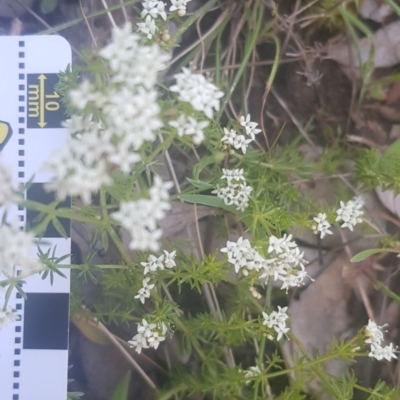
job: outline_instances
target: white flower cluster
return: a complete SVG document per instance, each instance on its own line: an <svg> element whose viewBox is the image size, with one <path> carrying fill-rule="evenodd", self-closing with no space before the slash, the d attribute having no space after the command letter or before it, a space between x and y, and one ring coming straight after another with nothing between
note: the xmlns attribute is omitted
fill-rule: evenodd
<svg viewBox="0 0 400 400"><path fill-rule="evenodd" d="M321 239L327 234L332 234L332 233L329 229L331 225L329 223L327 220L327 217L325 213L318 213L317 217L312 218L317 223L312 226L313 232L315 234L320 234Z"/></svg>
<svg viewBox="0 0 400 400"><path fill-rule="evenodd" d="M287 291L289 287L300 286L307 275L304 264L308 262L302 258L304 254L300 251L297 245L292 239L292 234L288 235L284 234L282 238L278 238L272 235L269 239L269 243L268 252L272 258L269 261L269 270L266 268L260 278L268 277L269 275L273 275L275 280L281 280L283 283L281 289L286 289Z"/></svg>
<svg viewBox="0 0 400 400"><path fill-rule="evenodd" d="M371 348L369 355L370 357L374 357L378 360L382 360L384 358L390 362L392 358L397 359L395 352L397 351L397 347L393 349L393 344L391 343L382 348L381 344L384 339L383 330L387 325L379 326L373 321L369 320L367 327L365 329L365 336L368 338L364 341L369 344L370 344Z"/></svg>
<svg viewBox="0 0 400 400"><path fill-rule="evenodd" d="M164 323L158 324L149 324L144 318L142 321L142 325L138 324L137 333L132 339L132 340L128 342L131 346L135 348L136 352L140 354L143 348L145 349L152 348L157 349L161 341L165 341L165 335L168 331L167 327Z"/></svg>
<svg viewBox="0 0 400 400"><path fill-rule="evenodd" d="M158 257L150 254L146 262L141 262L141 264L144 268L144 275L155 272L158 270L170 269L176 266L175 260L176 250L170 253L164 250L164 254ZM146 299L150 297L150 291L154 288L155 284L149 283L152 279L148 276L143 279L143 286L135 297L139 299L144 305Z"/></svg>
<svg viewBox="0 0 400 400"><path fill-rule="evenodd" d="M14 202L18 200L18 198L15 193L16 189L15 183L13 181L12 173L10 168L4 164L0 161L0 206L7 211Z"/></svg>
<svg viewBox="0 0 400 400"><path fill-rule="evenodd" d="M53 171L56 180L47 186L51 189L57 191L59 199L68 195L81 197L85 203L89 203L93 192L97 192L101 186L112 184L111 173L116 167L125 174L130 173L134 164L141 160L138 150L147 141L153 141L159 128L163 125L158 116L160 110L157 100L157 92L155 88L158 73L164 69L170 56L163 53L157 44L142 47L139 35L132 33L131 25L127 24L122 28L113 29L113 41L99 52L100 56L108 61L111 83L105 88L97 88L87 80L69 93L71 104L84 114L94 108L100 111L101 122L93 121L90 116L85 118L74 116L66 124L71 137L66 146L53 154L46 164L47 169Z"/></svg>
<svg viewBox="0 0 400 400"><path fill-rule="evenodd" d="M248 207L249 203L249 198L252 191L252 187L247 185L245 179L243 175L243 169L236 169L232 170L226 169L222 169L223 174L220 178L226 180L227 187L222 187L217 183L216 188L212 193L216 193L218 197L222 199L226 205L231 205L233 204L237 206L237 210L244 211Z"/></svg>
<svg viewBox="0 0 400 400"><path fill-rule="evenodd" d="M143 33L150 41L154 36L159 30L156 24L156 20L160 17L166 22L167 16L165 9L166 4L162 1L156 0L143 0L142 5L143 9L141 13L141 17L145 21L137 23L138 31ZM178 11L178 15L182 17L186 14L187 3L192 0L171 0L171 6L169 12ZM168 34L164 33L162 37L163 41L168 41L170 38Z"/></svg>
<svg viewBox="0 0 400 400"><path fill-rule="evenodd" d="M291 240L293 236L285 234L281 239L274 236L270 236L268 252L272 258L266 259L263 257L253 248L248 240L240 237L237 242L232 242L228 241L226 247L221 249L221 253L227 253L228 258L228 262L233 265L237 274L240 270L246 276L250 271L254 270L258 272L261 280L271 276L275 278L273 279L282 281L282 289L288 290L289 287L300 286L307 275L304 265L306 262L296 243Z"/></svg>
<svg viewBox="0 0 400 400"><path fill-rule="evenodd" d="M336 221L343 221L342 227L348 227L352 232L355 225L362 222L361 215L363 215L363 211L359 210L363 207L363 202L361 198L356 197L346 203L340 200L340 208L336 211L337 215Z"/></svg>
<svg viewBox="0 0 400 400"><path fill-rule="evenodd" d="M190 103L195 110L203 112L208 118L212 119L214 111L212 110L218 111L220 108L220 99L223 95L223 92L219 91L217 87L206 79L203 75L190 72L188 68L183 68L181 73L174 75L177 84L170 86L170 91L178 93L178 99L181 101Z"/></svg>
<svg viewBox="0 0 400 400"><path fill-rule="evenodd" d="M269 315L263 311L262 314L264 319L262 324L267 326L271 329L273 328L278 334L277 338L278 342L282 336L286 334L289 330L286 325L286 320L289 318L286 312L288 307L282 307L278 306L278 312L274 311Z"/></svg>
<svg viewBox="0 0 400 400"><path fill-rule="evenodd" d="M54 179L45 186L49 190L53 190L57 192L58 198L63 199L67 196L80 196L85 204L90 203L92 193L98 191L102 185L109 185L112 181L107 171L107 162L109 158L115 156L116 149L110 144L107 134L101 127L99 123L91 121L91 117L84 119L78 116L74 116L64 124L69 129L71 136L64 146L53 152L44 165L44 169L52 172Z"/></svg>
<svg viewBox="0 0 400 400"><path fill-rule="evenodd" d="M16 320L17 320L17 314L13 311L11 307L10 308L9 306L4 309L0 309L0 331L5 327Z"/></svg>
<svg viewBox="0 0 400 400"><path fill-rule="evenodd" d="M175 259L176 251L169 252L164 249L164 254L158 257L150 254L147 259L147 262L141 262L141 264L144 268L144 275L146 275L150 272L155 272L158 270L164 270L165 268L170 269L176 266Z"/></svg>
<svg viewBox="0 0 400 400"><path fill-rule="evenodd" d="M17 226L12 226L2 225L0 228L0 272L7 276L14 276L14 267L18 267L24 272L28 272L34 270L39 270L41 267L39 260L31 253L34 245L34 234L19 231Z"/></svg>
<svg viewBox="0 0 400 400"><path fill-rule="evenodd" d="M142 2L143 10L141 14L141 18L145 18L144 22L137 23L138 29L141 32L150 40L152 39L155 34L158 30L155 21L159 16L165 21L167 17L165 10L165 4L163 1L153 0L144 0Z"/></svg>
<svg viewBox="0 0 400 400"><path fill-rule="evenodd" d="M255 140L255 135L262 131L256 128L258 124L250 121L250 114L248 114L246 118L241 117L239 121L241 125L245 128L245 134L251 138L246 138L246 136L232 129L230 130L224 128L224 136L220 141L231 146L237 150L241 149L244 154L245 154L248 146L251 142Z"/></svg>
<svg viewBox="0 0 400 400"><path fill-rule="evenodd" d="M171 5L170 10L171 12L176 11L178 11L178 15L182 17L182 16L186 15L186 13L187 3L192 0L171 0L172 7Z"/></svg>
<svg viewBox="0 0 400 400"><path fill-rule="evenodd" d="M253 367L249 367L247 370L243 371L244 375L244 376L246 379L245 383L248 384L250 383L250 379L258 376L261 375L261 371L259 367L257 366L251 366Z"/></svg>
<svg viewBox="0 0 400 400"><path fill-rule="evenodd" d="M186 116L185 114L181 114L177 120L170 121L169 125L173 127L177 130L177 134L181 137L185 135L191 136L193 139L193 143L197 145L202 143L205 137L204 133L204 129L209 125L209 121L196 121L196 119L190 116Z"/></svg>
<svg viewBox="0 0 400 400"><path fill-rule="evenodd" d="M136 201L125 202L121 202L119 211L110 214L114 220L120 223L122 227L126 229L130 234L131 238L129 249L143 251L147 250L154 251L158 251L159 247L158 240L162 235L162 231L157 226L157 222L165 217L166 211L170 209L170 205L167 201L169 197L168 190L173 186L172 182L164 182L157 176L155 175L153 185L149 190L149 199L142 198Z"/></svg>

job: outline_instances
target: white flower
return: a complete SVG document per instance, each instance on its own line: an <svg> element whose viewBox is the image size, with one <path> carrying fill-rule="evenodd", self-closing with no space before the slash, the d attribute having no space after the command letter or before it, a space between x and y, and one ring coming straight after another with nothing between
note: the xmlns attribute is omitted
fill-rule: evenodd
<svg viewBox="0 0 400 400"><path fill-rule="evenodd" d="M17 320L17 314L10 308L12 307L8 307L5 309L0 309L0 331L5 327L16 320Z"/></svg>
<svg viewBox="0 0 400 400"><path fill-rule="evenodd" d="M101 159L92 166L88 166L80 159L74 158L73 154L74 150L79 145L80 141L72 138L65 146L53 152L44 165L44 169L52 171L54 180L45 185L46 189L52 191L56 191L59 198L64 199L68 196L80 196L85 204L89 204L91 200L91 194L98 191L102 186L111 184L111 179L108 175L105 161Z"/></svg>
<svg viewBox="0 0 400 400"><path fill-rule="evenodd" d="M145 0L142 2L143 8L143 10L141 14L141 18L143 18L147 15L149 15L153 18L157 18L159 15L164 20L166 20L167 16L165 10L165 5L162 1L152 0Z"/></svg>
<svg viewBox="0 0 400 400"><path fill-rule="evenodd" d="M131 24L127 23L122 28L116 27L112 30L112 42L101 50L100 49L99 55L103 58L109 61L111 70L115 72L119 71L122 65L129 63L130 60L135 58L135 53L139 47L139 41L140 37L137 35L132 33L132 28Z"/></svg>
<svg viewBox="0 0 400 400"><path fill-rule="evenodd" d="M383 332L387 332L382 330L388 325L378 326L374 321L370 320L369 320L367 325L365 329L365 335L367 338L364 342L371 344L381 344L384 338Z"/></svg>
<svg viewBox="0 0 400 400"><path fill-rule="evenodd" d="M384 347L378 344L371 344L371 350L369 354L370 357L373 357L380 361L384 358L390 362L392 358L397 359L395 352L398 348L393 348L393 344L391 342L391 344Z"/></svg>
<svg viewBox="0 0 400 400"><path fill-rule="evenodd" d="M262 131L261 130L256 128L258 124L250 121L250 115L249 113L246 117L246 119L242 116L240 117L239 122L245 129L246 130L246 134L251 137L252 140L255 140L255 135Z"/></svg>
<svg viewBox="0 0 400 400"><path fill-rule="evenodd" d="M0 272L9 276L13 276L14 267L20 267L24 272L28 272L32 270L40 270L42 266L37 258L33 255L34 241L34 233L19 231L17 226L12 226L2 225L0 228Z"/></svg>
<svg viewBox="0 0 400 400"><path fill-rule="evenodd" d="M224 135L222 139L221 138L221 142L226 142L231 145L233 146L234 139L236 138L237 134L238 133L234 130L233 129L229 130L227 128L223 128L224 131Z"/></svg>
<svg viewBox="0 0 400 400"><path fill-rule="evenodd" d="M10 168L4 164L0 161L0 206L6 210L8 210L13 203L19 199L15 192L17 188L16 184L13 180L12 172Z"/></svg>
<svg viewBox="0 0 400 400"><path fill-rule="evenodd" d="M140 354L142 349L152 347L156 349L158 348L160 342L165 340L164 334L166 333L167 329L166 325L164 323L158 324L149 324L144 318L142 321L142 325L138 324L137 333L130 342L129 340L128 343Z"/></svg>
<svg viewBox="0 0 400 400"><path fill-rule="evenodd" d="M366 338L365 342L371 345L371 350L369 354L370 357L373 357L380 361L384 358L389 361L393 358L398 359L395 353L397 350L397 345L395 349L391 343L383 348L381 344L384 339L383 330L387 325L379 326L371 320L369 320L368 324L365 328L365 332L364 334Z"/></svg>
<svg viewBox="0 0 400 400"><path fill-rule="evenodd" d="M340 200L340 208L336 211L337 215L336 221L343 221L342 227L348 227L352 232L355 225L362 222L361 215L363 215L363 211L359 210L363 207L363 202L361 198L356 198L356 197L346 203Z"/></svg>
<svg viewBox="0 0 400 400"><path fill-rule="evenodd" d="M130 233L131 239L129 246L132 250L138 250L143 251L147 250L154 251L158 251L159 246L158 241L162 234L161 230L157 228L157 222L165 217L166 211L170 209L170 204L166 201L168 198L168 190L173 186L172 182L164 182L157 176L155 176L153 185L149 190L150 199L140 199L136 201L125 202L121 202L119 211L112 213L111 216L125 228Z"/></svg>
<svg viewBox="0 0 400 400"><path fill-rule="evenodd" d="M128 343L132 346L130 347L134 347L137 353L140 354L143 348L147 349L149 346L147 342L147 338L143 335L142 334L138 334L134 336L131 341L128 341Z"/></svg>
<svg viewBox="0 0 400 400"><path fill-rule="evenodd" d="M227 183L227 187L221 187L217 185L215 190L211 193L216 193L218 197L222 199L227 206L233 204L237 206L237 210L243 211L247 208L249 204L249 200L252 189L250 186L246 185L245 179L243 175L243 169L238 169L232 170L226 169L222 169L223 174L220 179L226 179Z"/></svg>
<svg viewBox="0 0 400 400"><path fill-rule="evenodd" d="M166 268L170 269L176 266L175 260L176 252L175 250L170 253L164 249L164 254L163 254L157 258L156 256L150 254L147 259L147 262L141 262L141 265L145 267L144 270L144 276L150 272L154 272L158 270L163 270Z"/></svg>
<svg viewBox="0 0 400 400"><path fill-rule="evenodd" d="M152 336L151 336L147 339L149 346L155 348L153 349L157 349L159 345L160 342L165 340L165 337L160 335L158 332L153 332Z"/></svg>
<svg viewBox="0 0 400 400"><path fill-rule="evenodd" d="M170 10L171 12L176 11L178 11L179 16L183 16L187 13L186 12L187 3L192 0L171 0L172 7L171 5Z"/></svg>
<svg viewBox="0 0 400 400"><path fill-rule="evenodd" d="M195 118L191 117L192 116L187 117L182 113L177 120L171 121L169 123L170 126L174 127L177 131L178 136L188 135L193 137L193 142L196 144L200 144L204 139L204 129L209 125L209 121L201 121L197 122Z"/></svg>
<svg viewBox="0 0 400 400"><path fill-rule="evenodd" d="M153 20L150 15L147 15L145 21L146 22L138 23L137 22L138 30L146 35L149 40L153 38L157 29L154 18Z"/></svg>
<svg viewBox="0 0 400 400"><path fill-rule="evenodd" d="M223 253L227 253L228 258L228 262L234 266L236 274L240 271L246 276L248 273L248 271L254 270L259 271L263 267L264 259L260 255L251 245L248 239L244 239L241 237L235 242L228 241L226 247L219 250Z"/></svg>
<svg viewBox="0 0 400 400"><path fill-rule="evenodd" d="M241 149L244 154L245 154L249 143L252 142L252 139L247 139L242 135L231 129L230 131L225 128L224 129L224 136L220 141L225 142L233 147L237 150Z"/></svg>
<svg viewBox="0 0 400 400"><path fill-rule="evenodd" d="M278 334L277 338L278 342L282 336L286 334L289 330L286 325L286 319L289 318L286 312L288 307L282 307L278 306L278 312L274 311L269 315L263 311L262 313L264 320L262 324L274 329Z"/></svg>
<svg viewBox="0 0 400 400"><path fill-rule="evenodd" d="M134 297L140 299L143 305L144 303L146 298L150 298L150 292L154 287L156 285L152 284L149 284L150 279L151 278L147 277L143 279L142 283L142 287L143 288L139 289L138 294Z"/></svg>
<svg viewBox="0 0 400 400"><path fill-rule="evenodd" d="M261 371L259 367L257 366L251 366L253 367L249 367L247 370L243 371L244 375L245 378L247 379L245 383L248 384L249 384L251 380L249 379L258 376L261 374Z"/></svg>
<svg viewBox="0 0 400 400"><path fill-rule="evenodd" d="M91 84L88 80L84 80L77 88L69 92L69 97L72 105L79 110L84 110L89 102L93 102L97 100L99 96L94 92Z"/></svg>
<svg viewBox="0 0 400 400"><path fill-rule="evenodd" d="M213 110L218 111L220 107L220 103L219 99L223 96L223 92L219 91L215 85L208 81L206 79L203 75L191 73L187 68L183 68L181 73L174 76L176 80L176 84L170 87L170 91L178 93L178 99L181 101L187 102L191 104L195 110L203 112L210 120L213 116Z"/></svg>
<svg viewBox="0 0 400 400"><path fill-rule="evenodd" d="M329 229L331 225L329 223L327 220L327 217L325 213L319 213L317 216L312 219L317 223L317 225L313 225L312 227L314 234L316 234L320 233L321 240L326 234L332 234L332 233Z"/></svg>
<svg viewBox="0 0 400 400"><path fill-rule="evenodd" d="M287 290L291 287L300 286L307 275L304 264L307 262L303 259L303 253L301 253L296 243L292 239L292 235L288 235L284 234L283 238L278 238L272 235L269 239L269 243L268 252L271 257L267 266L260 276L260 278L268 278L272 273L275 280L279 280L283 281L281 289L286 289Z"/></svg>

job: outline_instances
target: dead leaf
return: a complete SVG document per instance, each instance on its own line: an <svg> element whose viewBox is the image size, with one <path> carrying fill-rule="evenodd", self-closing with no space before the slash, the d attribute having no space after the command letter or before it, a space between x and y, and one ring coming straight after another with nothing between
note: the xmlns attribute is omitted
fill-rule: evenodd
<svg viewBox="0 0 400 400"><path fill-rule="evenodd" d="M293 366L292 357L300 351L295 342L300 342L302 347L312 359L317 351L321 354L326 353L333 338L345 338L352 337L358 324L362 325L357 317L364 315L356 310L362 307L361 302L356 302L350 289L346 284L342 274L344 265L350 262L344 251L340 256L336 258L308 288L302 292L298 300L292 300L289 306L289 310L291 317L291 331L296 339L285 342L285 358L289 365ZM325 364L325 371L336 376L342 376L347 368L346 364L338 360L331 360ZM314 379L309 390L314 391L321 389L320 383ZM350 313L348 302L352 303ZM325 399L331 399L331 397L317 397Z"/></svg>
<svg viewBox="0 0 400 400"><path fill-rule="evenodd" d="M337 44L333 43L328 44L328 56L344 67L360 68L357 46L358 47L362 65L368 61L372 44L374 47L374 64L376 68L390 67L400 63L400 21L396 21L381 28L374 33L372 40L367 37L360 39L356 47L354 43L346 41Z"/></svg>
<svg viewBox="0 0 400 400"><path fill-rule="evenodd" d="M75 314L71 314L71 320L83 335L91 341L100 345L111 345L111 341L109 339L99 327L92 321L86 318L81 315Z"/></svg>
<svg viewBox="0 0 400 400"><path fill-rule="evenodd" d="M390 107L381 105L381 106L378 107L378 110L382 116L383 117L387 120L391 122L398 123L400 122L400 111L397 109Z"/></svg>
<svg viewBox="0 0 400 400"><path fill-rule="evenodd" d="M377 187L375 191L378 197L381 202L385 207L388 210L392 213L400 217L400 195L395 195L394 191L390 190L385 191L383 192L381 188Z"/></svg>
<svg viewBox="0 0 400 400"><path fill-rule="evenodd" d="M391 104L393 103L400 98L400 82L395 82L392 86L388 92L386 96L386 102L387 104Z"/></svg>

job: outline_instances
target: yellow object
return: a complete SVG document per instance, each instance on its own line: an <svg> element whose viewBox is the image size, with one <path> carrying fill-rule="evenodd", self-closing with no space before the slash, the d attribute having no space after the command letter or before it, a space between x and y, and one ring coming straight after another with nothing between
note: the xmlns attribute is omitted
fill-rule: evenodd
<svg viewBox="0 0 400 400"><path fill-rule="evenodd" d="M2 150L10 138L12 134L12 130L9 124L5 122L0 121L0 151Z"/></svg>

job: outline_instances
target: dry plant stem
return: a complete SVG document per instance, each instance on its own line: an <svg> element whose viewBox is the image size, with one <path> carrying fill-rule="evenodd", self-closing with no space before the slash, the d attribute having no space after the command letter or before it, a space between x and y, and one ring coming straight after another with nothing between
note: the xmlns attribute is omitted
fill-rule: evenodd
<svg viewBox="0 0 400 400"><path fill-rule="evenodd" d="M221 322L223 320L221 312L216 295L214 289L212 285L205 284L203 288L207 303L209 307L210 311L214 318L218 316ZM178 194L180 194L181 190L168 150L166 150L165 155L166 160L169 171L172 178L174 182L175 188ZM232 369L235 365L232 350L224 346L223 350L225 354L227 363ZM197 207L198 206L194 205L195 209L194 208L195 214L197 237L200 248L204 256L200 232L199 230L197 216ZM198 261L201 259L196 246L193 249L193 250ZM190 227L187 225L186 227L188 236L193 237ZM160 133L159 138L160 142L163 142L163 138Z"/></svg>
<svg viewBox="0 0 400 400"><path fill-rule="evenodd" d="M307 133L303 128L300 123L291 111L286 103L280 96L274 88L272 86L271 91L272 93L278 102L281 106L286 112L300 133L312 149L314 153L318 150L317 149Z"/></svg>
<svg viewBox="0 0 400 400"><path fill-rule="evenodd" d="M201 20L202 20L204 16L203 16L197 20L196 23L196 28L199 38L200 41L201 39L201 53L200 51L201 56L200 69L200 73L204 73L202 71L205 59L206 53L204 41L201 30L200 26Z"/></svg>
<svg viewBox="0 0 400 400"><path fill-rule="evenodd" d="M121 8L124 18L126 23L129 22L129 17L125 6L123 0L120 0Z"/></svg>
<svg viewBox="0 0 400 400"><path fill-rule="evenodd" d="M224 19L228 17L228 12L224 11L218 19L210 29L199 39L191 45L187 47L167 64L169 68L172 65L181 58L199 45L202 45L203 41L218 28Z"/></svg>
<svg viewBox="0 0 400 400"><path fill-rule="evenodd" d="M107 15L110 21L112 26L115 28L117 28L117 24L116 24L114 19L105 0L101 0L102 3L104 7L107 12Z"/></svg>
<svg viewBox="0 0 400 400"><path fill-rule="evenodd" d="M264 60L266 61L262 61L250 62L245 66L250 68L252 67L267 66L272 65L276 62L273 60ZM298 57L292 57L294 58L286 59L282 59L280 60L280 64L286 64L298 62L301 59ZM241 64L233 64L229 65L221 66L221 70L232 70L237 69L241 67ZM204 68L203 71L204 73L209 72L213 72L215 71L215 67L210 67L208 68Z"/></svg>
<svg viewBox="0 0 400 400"><path fill-rule="evenodd" d="M85 21L87 27L92 40L95 48L97 48L98 47L96 39L94 35L91 27L89 22L83 9L82 2L82 0L79 0L80 9L83 17Z"/></svg>
<svg viewBox="0 0 400 400"><path fill-rule="evenodd" d="M127 361L132 367L136 369L146 382L154 391L158 388L151 379L140 366L132 357L115 337L111 332L109 332L107 328L99 321L98 326L100 329L118 349Z"/></svg>
<svg viewBox="0 0 400 400"><path fill-rule="evenodd" d="M357 287L360 293L365 309L367 312L369 318L373 321L375 321L374 315L369 299L361 282L358 276L357 279ZM346 253L349 259L349 261L352 257L352 255L349 246L346 244L344 247ZM343 231L340 228L339 232L344 243L348 241Z"/></svg>
<svg viewBox="0 0 400 400"><path fill-rule="evenodd" d="M296 18L298 14L298 9L300 5L300 0L296 0L295 6L294 7L294 11L290 17L289 18L289 22L288 26L284 27L287 32L284 42L282 46L282 54L284 54L286 50L289 40L293 33L293 28L296 22Z"/></svg>
<svg viewBox="0 0 400 400"><path fill-rule="evenodd" d="M250 68L250 74L249 81L247 84L247 89L245 95L245 103L244 101L245 109L245 113L247 116L248 112L248 101L253 83L254 79L254 75L255 69L254 65L256 58L256 51L255 48L252 54L252 63L251 61L252 66Z"/></svg>

